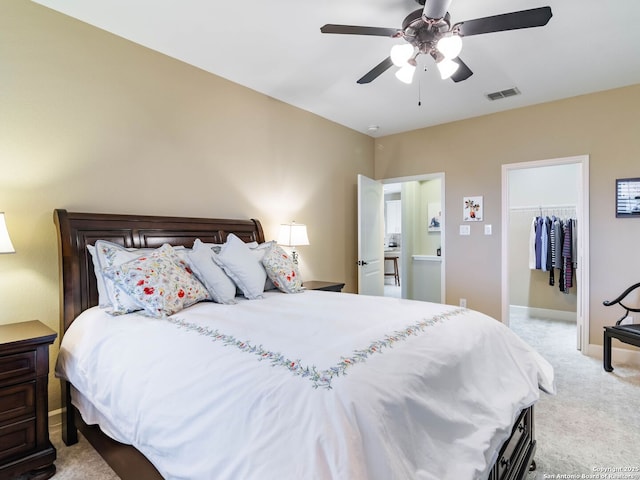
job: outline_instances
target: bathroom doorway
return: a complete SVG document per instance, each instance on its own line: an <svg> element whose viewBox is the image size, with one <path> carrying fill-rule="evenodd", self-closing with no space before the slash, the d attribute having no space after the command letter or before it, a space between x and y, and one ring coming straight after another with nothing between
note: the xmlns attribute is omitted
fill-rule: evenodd
<svg viewBox="0 0 640 480"><path fill-rule="evenodd" d="M384 195L385 230L384 243L385 268L384 283L384 295L394 297L443 303L445 297L444 284L444 250L444 173L387 179L382 180Z"/></svg>

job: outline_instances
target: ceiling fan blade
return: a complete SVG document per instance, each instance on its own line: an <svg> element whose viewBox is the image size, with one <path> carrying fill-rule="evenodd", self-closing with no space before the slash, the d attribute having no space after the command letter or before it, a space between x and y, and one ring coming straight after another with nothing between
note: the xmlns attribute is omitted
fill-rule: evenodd
<svg viewBox="0 0 640 480"><path fill-rule="evenodd" d="M547 6L533 9L514 12L466 21L454 25L454 29L459 28L460 36L468 36L487 33L510 30L542 26L546 25L552 16L551 7Z"/></svg>
<svg viewBox="0 0 640 480"><path fill-rule="evenodd" d="M365 84L369 83L375 79L380 75L390 68L393 64L393 63L390 57L388 57L380 63L366 74L357 81L358 84Z"/></svg>
<svg viewBox="0 0 640 480"><path fill-rule="evenodd" d="M426 0L424 5L423 14L425 17L433 19L439 19L444 17L448 10L451 0Z"/></svg>
<svg viewBox="0 0 640 480"><path fill-rule="evenodd" d="M469 78L473 73L465 63L458 57L452 60L460 66L458 68L451 77L452 80L457 83L465 80Z"/></svg>
<svg viewBox="0 0 640 480"><path fill-rule="evenodd" d="M322 33L341 34L367 35L378 36L384 36L393 37L402 33L401 30L394 28L374 27L346 25L326 24L320 28Z"/></svg>

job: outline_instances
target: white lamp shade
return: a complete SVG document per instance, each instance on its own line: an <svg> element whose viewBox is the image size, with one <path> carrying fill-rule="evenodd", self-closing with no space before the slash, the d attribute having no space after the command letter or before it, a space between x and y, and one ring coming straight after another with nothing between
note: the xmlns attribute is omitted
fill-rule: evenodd
<svg viewBox="0 0 640 480"><path fill-rule="evenodd" d="M412 57L414 52L414 47L410 44L406 43L404 44L400 44L394 45L391 49L390 53L390 57L395 66L402 67L407 64L407 61Z"/></svg>
<svg viewBox="0 0 640 480"><path fill-rule="evenodd" d="M278 245L290 246L309 245L309 241L308 239L306 225L294 223L280 225L279 235L277 241Z"/></svg>
<svg viewBox="0 0 640 480"><path fill-rule="evenodd" d="M3 212L0 212L0 253L15 253L15 250L12 244L5 221L5 216Z"/></svg>
<svg viewBox="0 0 640 480"><path fill-rule="evenodd" d="M462 49L462 40L460 36L456 35L446 35L439 40L437 44L437 49L442 53L445 58L449 59L453 59L457 57L460 53Z"/></svg>
<svg viewBox="0 0 640 480"><path fill-rule="evenodd" d="M444 59L437 63L438 68L442 79L447 79L453 75L459 67L457 63L450 59Z"/></svg>
<svg viewBox="0 0 640 480"><path fill-rule="evenodd" d="M394 74L398 79L404 83L408 84L412 84L413 77L416 67L407 63Z"/></svg>

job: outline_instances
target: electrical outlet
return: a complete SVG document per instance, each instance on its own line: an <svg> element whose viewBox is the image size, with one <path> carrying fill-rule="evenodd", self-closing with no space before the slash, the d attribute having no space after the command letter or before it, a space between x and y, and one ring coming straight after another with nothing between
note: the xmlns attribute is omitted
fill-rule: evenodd
<svg viewBox="0 0 640 480"><path fill-rule="evenodd" d="M460 307L465 308L467 307L467 302L465 298L460 298L460 299L459 303Z"/></svg>

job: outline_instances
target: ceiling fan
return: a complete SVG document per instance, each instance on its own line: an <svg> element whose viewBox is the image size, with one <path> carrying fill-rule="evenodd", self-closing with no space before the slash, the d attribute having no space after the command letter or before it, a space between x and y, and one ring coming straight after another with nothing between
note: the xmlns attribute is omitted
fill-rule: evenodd
<svg viewBox="0 0 640 480"><path fill-rule="evenodd" d="M429 55L434 59L443 79L450 78L455 82L463 81L470 77L473 73L469 68L458 56L462 48L462 37L502 31L535 27L546 25L552 16L552 9L548 6L469 20L451 25L450 16L448 10L451 0L416 0L423 8L415 10L404 19L401 29L391 28L328 24L320 28L322 33L382 36L394 38L403 38L407 43L393 46L389 56L358 80L359 84L370 83L393 65L399 66L396 77L406 83L411 83L416 67L416 57L421 54Z"/></svg>

